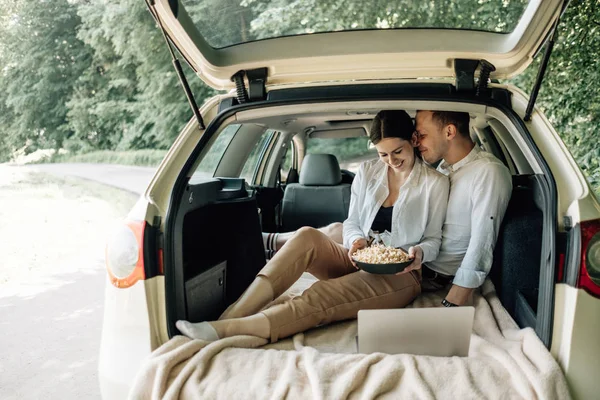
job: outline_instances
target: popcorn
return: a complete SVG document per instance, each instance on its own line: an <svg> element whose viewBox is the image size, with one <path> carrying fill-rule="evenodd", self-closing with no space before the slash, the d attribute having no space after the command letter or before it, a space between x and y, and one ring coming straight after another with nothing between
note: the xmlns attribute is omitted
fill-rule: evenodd
<svg viewBox="0 0 600 400"><path fill-rule="evenodd" d="M409 261L412 259L403 250L379 244L374 244L372 246L357 250L353 255L354 260L370 264L394 264Z"/></svg>

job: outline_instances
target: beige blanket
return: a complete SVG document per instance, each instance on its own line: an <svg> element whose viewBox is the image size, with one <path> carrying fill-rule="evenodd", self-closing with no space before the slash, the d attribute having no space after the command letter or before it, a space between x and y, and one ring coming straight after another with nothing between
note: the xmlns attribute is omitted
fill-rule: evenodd
<svg viewBox="0 0 600 400"><path fill-rule="evenodd" d="M266 340L249 336L237 336L210 343L176 336L155 351L140 370L130 394L132 399L345 399L546 399L567 399L569 395L565 379L558 365L532 329L519 329L500 303L491 282L487 281L480 292L474 296L475 319L468 358L373 354L356 354L356 320L349 321L311 330L275 344L265 345ZM441 294L421 295L410 307L438 306Z"/></svg>

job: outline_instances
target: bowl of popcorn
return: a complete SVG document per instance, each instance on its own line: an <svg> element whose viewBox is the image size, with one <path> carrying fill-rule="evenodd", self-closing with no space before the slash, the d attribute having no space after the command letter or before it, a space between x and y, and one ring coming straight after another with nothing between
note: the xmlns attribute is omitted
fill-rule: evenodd
<svg viewBox="0 0 600 400"><path fill-rule="evenodd" d="M357 266L361 269L367 272L377 274L394 274L403 271L407 266L411 264L413 260L403 249L391 247L380 244L374 244L374 245L357 250L353 253L352 257Z"/></svg>

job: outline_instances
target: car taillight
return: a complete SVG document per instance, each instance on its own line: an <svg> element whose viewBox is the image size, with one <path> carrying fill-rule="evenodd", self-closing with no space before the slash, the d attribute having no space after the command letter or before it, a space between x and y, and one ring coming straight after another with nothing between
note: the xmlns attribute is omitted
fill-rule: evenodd
<svg viewBox="0 0 600 400"><path fill-rule="evenodd" d="M581 230L582 247L581 262L581 269L578 281L578 287L582 288L596 297L600 297L600 219L597 220L581 222L580 226Z"/></svg>
<svg viewBox="0 0 600 400"><path fill-rule="evenodd" d="M128 220L116 229L108 240L106 247L106 262L107 270L111 283L118 288L127 288L135 284L137 281L145 279L143 252L143 239L146 221L134 221Z"/></svg>

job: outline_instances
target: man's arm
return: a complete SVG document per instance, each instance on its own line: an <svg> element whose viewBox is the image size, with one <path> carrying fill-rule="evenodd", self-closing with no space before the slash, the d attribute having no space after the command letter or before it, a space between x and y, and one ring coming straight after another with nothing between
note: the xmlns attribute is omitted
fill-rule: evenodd
<svg viewBox="0 0 600 400"><path fill-rule="evenodd" d="M453 285L445 300L457 305L464 305L470 297L472 290L482 285L491 267L493 259L493 251L499 231L500 225L512 193L512 179L510 173L506 167L497 163L489 163L483 168L481 173L473 184L473 191L471 197L473 206L471 214L471 235L468 248L460 267L457 272L453 281Z"/></svg>
<svg viewBox="0 0 600 400"><path fill-rule="evenodd" d="M428 220L423 235L418 246L422 251L422 258L421 262L426 263L435 260L438 256L442 238L442 230L446 215L446 210L448 206L448 199L450 187L448 178L444 176L440 176L432 185L429 199L428 210Z"/></svg>
<svg viewBox="0 0 600 400"><path fill-rule="evenodd" d="M463 287L453 284L447 295L445 299L449 302L453 304L458 306L467 305L468 301L469 301L474 290L474 288L467 288Z"/></svg>

